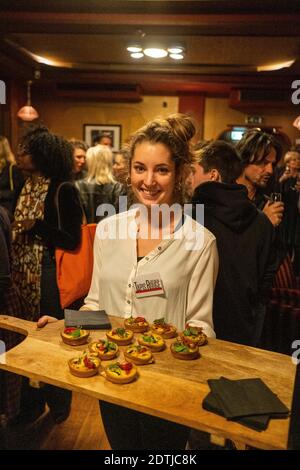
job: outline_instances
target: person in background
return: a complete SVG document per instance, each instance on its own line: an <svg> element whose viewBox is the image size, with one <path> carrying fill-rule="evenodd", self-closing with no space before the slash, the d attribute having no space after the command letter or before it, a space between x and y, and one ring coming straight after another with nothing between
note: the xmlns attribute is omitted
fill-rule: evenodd
<svg viewBox="0 0 300 470"><path fill-rule="evenodd" d="M108 146L108 147L112 148L112 139L110 135L106 133L100 133L102 134L98 134L93 140L93 146L100 145Z"/></svg>
<svg viewBox="0 0 300 470"><path fill-rule="evenodd" d="M119 152L114 152L113 159L113 172L115 177L118 182L124 183L125 180L128 174L128 170L129 152L126 148L122 148Z"/></svg>
<svg viewBox="0 0 300 470"><path fill-rule="evenodd" d="M11 234L11 224L6 210L0 206L0 314L13 316L23 318L26 306L22 300L20 293L13 281L12 276L12 257ZM21 376L5 371L0 370L0 425L6 433L6 428L19 413L20 409L21 391L22 380ZM6 350L7 351L21 342L24 337L16 333L6 330L0 329L0 340L4 342ZM2 444L0 439L0 449Z"/></svg>
<svg viewBox="0 0 300 470"><path fill-rule="evenodd" d="M281 158L281 148L273 135L265 133L259 129L249 129L243 136L241 140L237 143L236 147L240 155L243 167L241 174L237 179L237 183L242 184L247 187L249 199L253 201L257 207L265 213L273 225L277 226L281 223L284 211L284 204L281 202L274 202L265 197L264 191L270 178L273 174L274 169Z"/></svg>
<svg viewBox="0 0 300 470"><path fill-rule="evenodd" d="M75 180L79 180L85 178L87 173L85 164L86 162L86 153L88 149L88 147L86 143L80 140L71 139L70 142L73 148L73 153L74 165L73 169L74 177Z"/></svg>
<svg viewBox="0 0 300 470"><path fill-rule="evenodd" d="M213 307L213 320L216 337L223 340L257 347L261 337L265 315L265 306L276 268L276 258L272 249L274 240L274 229L266 215L256 208L254 204L249 200L246 187L235 183L236 179L241 171L241 161L235 148L229 143L222 141L212 141L195 152L194 174L193 179L194 193L192 201L194 205L203 204L204 208L204 226L213 233L216 238L219 257L219 271L214 292ZM189 449L214 449L219 448L211 444L209 434L192 429L189 439ZM225 447L231 449L235 446L228 440Z"/></svg>
<svg viewBox="0 0 300 470"><path fill-rule="evenodd" d="M194 176L194 194L192 200L194 204L204 204L204 221L206 228L212 232L216 237L220 261L220 267L214 295L213 318L215 330L217 338L242 344L258 346L262 331L266 303L276 269L276 257L273 250L274 238L274 229L268 217L249 200L246 187L234 182L241 171L241 162L237 150L230 144L223 141L215 141L208 144L196 152L196 160Z"/></svg>
<svg viewBox="0 0 300 470"><path fill-rule="evenodd" d="M13 213L13 208L15 201L15 194L18 193L24 182L24 179L21 171L16 167L14 155L12 154L10 146L8 141L6 137L0 135L0 205L6 208L11 218Z"/></svg>
<svg viewBox="0 0 300 470"><path fill-rule="evenodd" d="M185 183L187 172L193 157L190 142L195 133L195 128L189 116L175 114L163 119L151 121L133 135L130 143L129 184L135 201L139 203L139 207L106 219L100 222L94 246L94 268L91 287L82 310L95 310L104 309L109 315L122 317L143 316L150 322L162 316L180 330L184 329L187 322L191 325L202 327L208 336L213 337L212 310L213 290L218 268L218 258L215 239L212 234L188 215L183 213L182 206L185 199ZM185 449L189 431L187 427L119 406L101 401L100 408L105 430L113 450L130 449ZM164 294L141 298L135 294L133 282L146 273L158 273L164 288ZM116 237L101 237L101 233L116 226ZM178 212L173 208L169 218L163 218L163 211L177 203ZM125 221L130 232L117 230ZM153 214L159 207L162 215L157 219ZM39 325L43 325L50 319L46 317L40 320Z"/></svg>
<svg viewBox="0 0 300 470"><path fill-rule="evenodd" d="M82 212L78 192L72 183L73 157L73 150L71 144L62 138L51 133L44 127L37 127L26 134L22 140L17 156L18 167L29 175L19 195L15 211L15 221L13 225L13 248L14 252L13 265L13 278L27 304L26 320L37 321L42 314L51 313L61 320L63 316L56 279L55 247L73 251L80 245L81 233ZM41 389L37 407L45 406L45 400L49 406L51 415L56 423L67 418L70 411L71 392L47 385ZM25 385L26 395L24 406L31 407L31 393ZM24 413L30 414L31 410L26 409Z"/></svg>
<svg viewBox="0 0 300 470"><path fill-rule="evenodd" d="M284 242L287 252L293 262L294 268L297 274L300 270L300 152L294 149L292 149L285 154L284 161L285 165L284 170L278 180L278 191L282 194L282 198L285 208L282 227Z"/></svg>
<svg viewBox="0 0 300 470"><path fill-rule="evenodd" d="M87 175L85 179L75 182L80 194L80 195L87 221L87 223L96 223L103 219L104 215L97 214L97 208L102 204L112 204L118 213L119 205L119 196L122 192L122 185L115 181L112 169L112 161L113 155L111 150L108 146L98 145L88 149L86 156L87 168Z"/></svg>

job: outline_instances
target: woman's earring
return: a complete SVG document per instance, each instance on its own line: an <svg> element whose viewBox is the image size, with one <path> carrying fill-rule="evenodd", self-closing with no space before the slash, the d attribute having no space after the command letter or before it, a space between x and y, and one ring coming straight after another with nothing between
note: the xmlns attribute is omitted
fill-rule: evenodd
<svg viewBox="0 0 300 470"><path fill-rule="evenodd" d="M127 187L131 187L131 180L129 175L126 179L126 183Z"/></svg>

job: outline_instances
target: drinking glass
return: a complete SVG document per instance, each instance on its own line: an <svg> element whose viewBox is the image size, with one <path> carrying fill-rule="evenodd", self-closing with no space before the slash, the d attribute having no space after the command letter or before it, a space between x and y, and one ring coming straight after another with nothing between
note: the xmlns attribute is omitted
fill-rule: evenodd
<svg viewBox="0 0 300 470"><path fill-rule="evenodd" d="M271 193L270 197L272 202L278 202L282 200L282 196L281 193L276 192L272 192L274 193Z"/></svg>

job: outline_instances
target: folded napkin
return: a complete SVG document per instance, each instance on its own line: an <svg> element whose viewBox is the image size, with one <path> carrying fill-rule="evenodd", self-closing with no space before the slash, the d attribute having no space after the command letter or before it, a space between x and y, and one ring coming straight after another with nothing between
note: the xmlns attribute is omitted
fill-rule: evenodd
<svg viewBox="0 0 300 470"><path fill-rule="evenodd" d="M203 408L207 410L223 416L229 420L234 420L246 426L259 431L267 428L270 418L284 418L288 416L289 410L261 379L257 378L252 379L230 380L222 376L220 379L208 380L211 391L205 398L203 402Z"/></svg>
<svg viewBox="0 0 300 470"><path fill-rule="evenodd" d="M104 310L98 311L79 311L68 309L64 309L65 323L65 327L81 327L87 329L111 329L111 324L105 311Z"/></svg>

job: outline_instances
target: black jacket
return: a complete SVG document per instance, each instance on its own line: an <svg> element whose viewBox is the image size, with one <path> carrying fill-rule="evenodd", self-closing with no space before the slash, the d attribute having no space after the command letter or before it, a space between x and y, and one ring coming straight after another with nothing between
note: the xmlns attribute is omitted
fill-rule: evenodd
<svg viewBox="0 0 300 470"><path fill-rule="evenodd" d="M257 306L265 302L269 291L276 268L276 261L272 252L272 246L274 239L274 230L272 225L264 214L258 210L248 198L246 188L240 185L211 182L201 184L196 190L193 199L194 204L199 203L204 204L204 224L216 237L220 261L219 272L214 295L213 318L217 338L251 345L255 326L254 311Z"/></svg>
<svg viewBox="0 0 300 470"><path fill-rule="evenodd" d="M82 208L80 204L79 195L77 190L72 183L63 184L60 188L58 202L61 225L60 229L58 222L58 211L56 203L56 193L60 183L53 179L49 185L49 189L45 201L44 220L37 220L30 232L31 234L39 236L43 241L53 255L56 247L68 250L75 250L79 245L81 238Z"/></svg>
<svg viewBox="0 0 300 470"><path fill-rule="evenodd" d="M102 204L111 204L115 209L117 214L119 211L119 196L124 194L123 187L120 183L116 182L117 183L99 184L95 183L84 180L79 180L81 181L76 181L76 186L79 190L83 206L88 223L97 223L105 217L96 214L98 207Z"/></svg>

